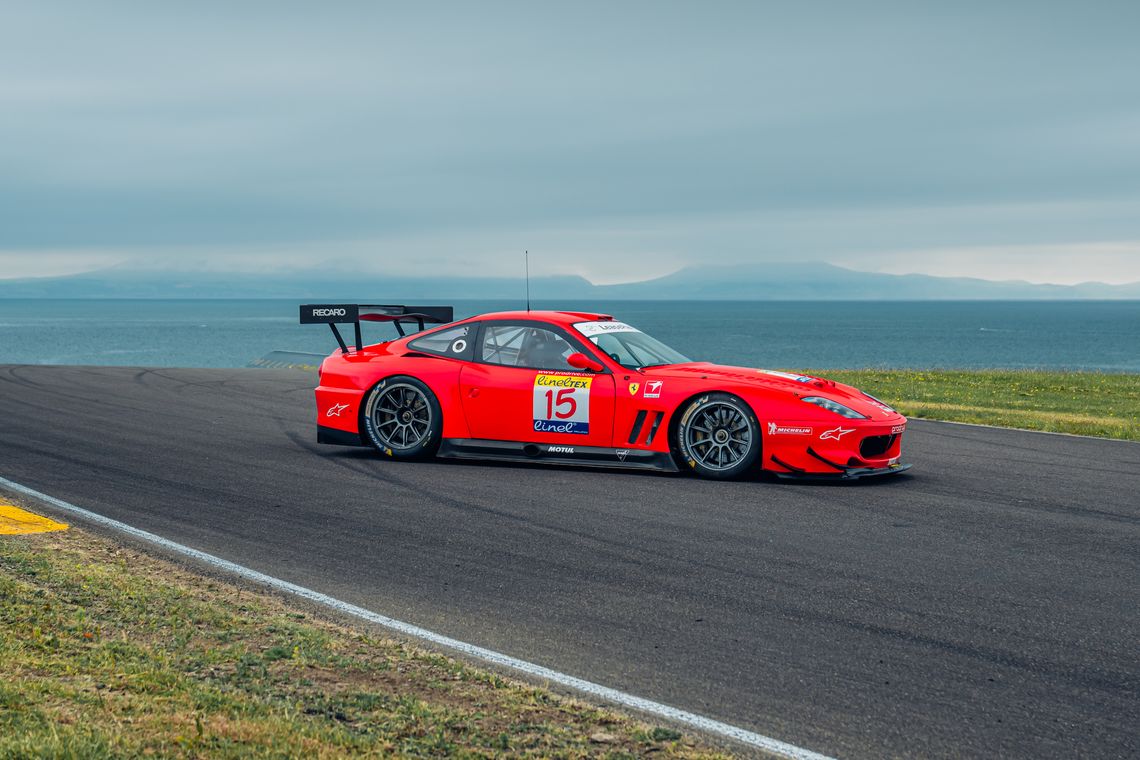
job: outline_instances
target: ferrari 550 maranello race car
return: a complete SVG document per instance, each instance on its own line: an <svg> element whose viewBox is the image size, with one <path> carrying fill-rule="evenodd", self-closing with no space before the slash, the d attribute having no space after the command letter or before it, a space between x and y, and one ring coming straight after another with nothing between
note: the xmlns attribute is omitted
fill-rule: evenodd
<svg viewBox="0 0 1140 760"><path fill-rule="evenodd" d="M853 479L906 471L899 454L907 420L884 403L852 387L819 378L776 371L694 362L652 337L606 314L560 311L522 311L485 314L453 323L452 307L339 304L301 305L300 322L329 324L341 348L322 361L316 392L318 441L331 444L369 446L396 460L437 456L692 472L706 478L729 479L762 470L784 478ZM391 322L400 338L364 346L360 322ZM336 325L353 324L355 343L349 347Z"/></svg>

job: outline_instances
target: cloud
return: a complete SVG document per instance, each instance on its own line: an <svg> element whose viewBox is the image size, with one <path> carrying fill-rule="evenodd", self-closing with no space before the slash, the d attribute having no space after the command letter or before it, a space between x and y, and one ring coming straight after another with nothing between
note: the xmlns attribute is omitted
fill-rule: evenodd
<svg viewBox="0 0 1140 760"><path fill-rule="evenodd" d="M0 39L0 251L67 251L71 267L90 250L92 263L112 254L167 267L194 256L238 268L268 251L325 251L320 261L351 261L400 268L409 255L444 266L507 273L524 247L550 252L550 268L608 281L709 260L823 259L868 269L902 251L916 267L940 267L957 258L976 276L1004 276L997 259L970 255L973 249L1140 239L1140 48L1134 44L1140 5L1104 2L1094 15L1077 3L936 6L828 3L800 7L729 1L714 6L648 3L312 4L290 3L109 4L27 3L7 12ZM1140 280L1140 263L1122 255L1115 264L1123 276ZM0 277L19 270L10 253L0 260ZM64 260L62 253L41 258L44 270ZM1080 258L1065 277L1080 277Z"/></svg>

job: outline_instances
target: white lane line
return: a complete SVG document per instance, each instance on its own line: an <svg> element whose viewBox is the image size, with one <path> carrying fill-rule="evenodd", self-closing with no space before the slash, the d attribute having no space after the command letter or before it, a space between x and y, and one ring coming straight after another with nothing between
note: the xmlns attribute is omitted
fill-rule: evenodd
<svg viewBox="0 0 1140 760"><path fill-rule="evenodd" d="M0 487L31 497L63 511L249 580L305 599L415 638L457 651L471 658L504 667L584 693L603 701L617 704L764 750L776 756L793 760L831 760L827 756L719 721L591 682L492 650L458 640L357 606L189 547L82 508L4 478L0 476Z"/></svg>

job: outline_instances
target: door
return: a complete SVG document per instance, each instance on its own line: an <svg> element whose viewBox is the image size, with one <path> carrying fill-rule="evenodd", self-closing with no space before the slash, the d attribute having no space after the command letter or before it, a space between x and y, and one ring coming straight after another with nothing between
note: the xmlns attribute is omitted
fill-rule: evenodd
<svg viewBox="0 0 1140 760"><path fill-rule="evenodd" d="M551 323L521 322L485 322L480 333L473 363L465 364L460 377L461 395L468 426L473 438L568 445L610 447L612 443L615 390L613 374L584 372L571 367L565 360L572 353L586 349L574 338Z"/></svg>

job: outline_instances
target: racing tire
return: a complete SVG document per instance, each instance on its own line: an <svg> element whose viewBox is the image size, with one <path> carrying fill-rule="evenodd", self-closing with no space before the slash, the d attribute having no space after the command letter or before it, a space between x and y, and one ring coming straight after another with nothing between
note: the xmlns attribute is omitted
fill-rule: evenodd
<svg viewBox="0 0 1140 760"><path fill-rule="evenodd" d="M443 424L441 407L435 395L426 384L411 376L393 376L380 381L370 390L362 407L362 426L367 440L382 454L394 459L407 460L425 459L434 456L441 442Z"/></svg>
<svg viewBox="0 0 1140 760"><path fill-rule="evenodd" d="M761 430L757 417L748 404L736 396L727 393L716 392L701 395L680 408L679 421L675 430L673 443L682 467L703 478L725 480L738 478L748 473L759 459L762 447Z"/></svg>

